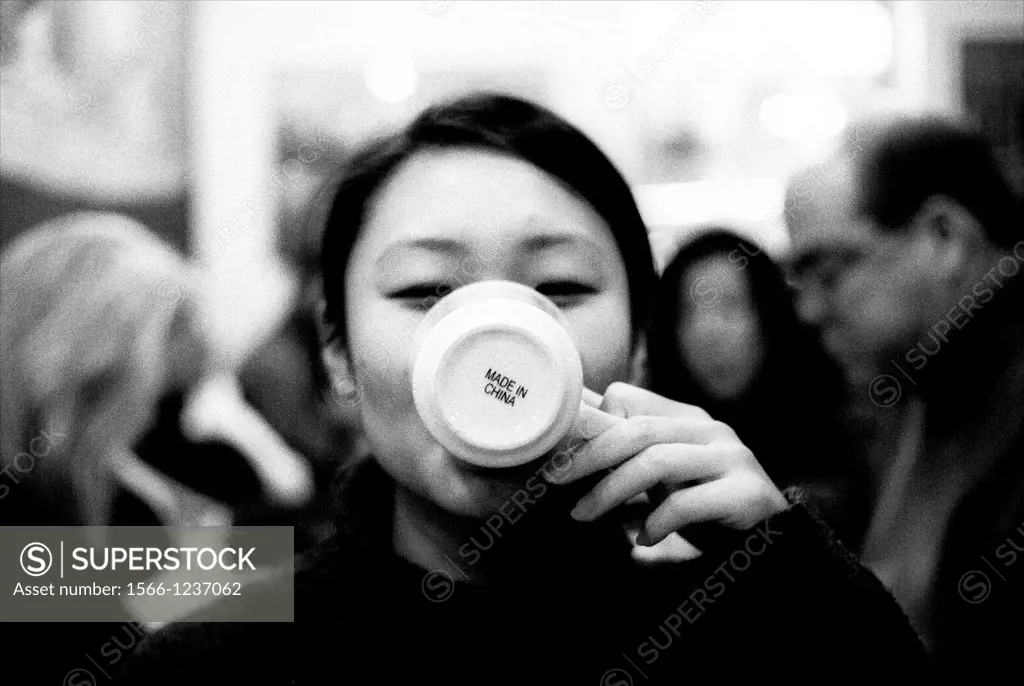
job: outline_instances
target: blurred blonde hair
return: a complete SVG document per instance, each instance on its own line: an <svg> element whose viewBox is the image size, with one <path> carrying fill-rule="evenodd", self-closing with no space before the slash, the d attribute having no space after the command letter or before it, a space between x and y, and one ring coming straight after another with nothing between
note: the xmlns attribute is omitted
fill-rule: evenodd
<svg viewBox="0 0 1024 686"><path fill-rule="evenodd" d="M6 482L15 501L0 509L0 519L5 522L106 524L112 493L111 464L128 450L154 418L155 409L169 375L169 354L176 332L191 325L189 315L196 301L193 275L184 258L140 224L124 216L101 213L75 213L40 224L15 240L0 259L0 465L20 483ZM205 351L197 351L191 361L203 365Z"/></svg>

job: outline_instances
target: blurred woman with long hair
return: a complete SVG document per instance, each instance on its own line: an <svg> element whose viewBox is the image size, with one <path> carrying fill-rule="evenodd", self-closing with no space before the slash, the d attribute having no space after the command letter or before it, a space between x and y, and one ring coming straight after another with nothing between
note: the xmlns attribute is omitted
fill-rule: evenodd
<svg viewBox="0 0 1024 686"><path fill-rule="evenodd" d="M651 389L667 398L700 406L717 419L730 425L757 455L770 478L781 487L800 485L816 494L818 503L830 524L853 545L864 527L864 490L858 479L864 476L854 467L843 425L844 386L840 372L826 355L812 331L799 322L783 272L759 246L726 227L708 227L680 249L663 271L655 303L648 360Z"/></svg>

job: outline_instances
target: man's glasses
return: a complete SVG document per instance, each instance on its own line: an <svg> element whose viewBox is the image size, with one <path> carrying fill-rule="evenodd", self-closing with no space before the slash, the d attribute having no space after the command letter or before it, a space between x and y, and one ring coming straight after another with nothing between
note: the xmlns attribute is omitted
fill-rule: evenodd
<svg viewBox="0 0 1024 686"><path fill-rule="evenodd" d="M798 257L785 264L783 268L787 283L795 292L805 291L812 288L829 293L833 292L844 277L867 257L863 250L853 247L814 253Z"/></svg>

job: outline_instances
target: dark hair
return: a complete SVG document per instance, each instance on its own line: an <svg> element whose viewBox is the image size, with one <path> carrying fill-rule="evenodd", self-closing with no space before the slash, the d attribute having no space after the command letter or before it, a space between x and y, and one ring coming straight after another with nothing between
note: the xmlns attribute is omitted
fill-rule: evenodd
<svg viewBox="0 0 1024 686"><path fill-rule="evenodd" d="M847 143L854 146L861 211L886 228L897 229L906 226L930 195L944 195L960 204L979 221L991 243L1001 247L1012 247L1021 237L1020 202L992 147L982 135L974 130L937 117L902 118L882 123L867 124L859 130L852 129L851 134L862 140Z"/></svg>
<svg viewBox="0 0 1024 686"><path fill-rule="evenodd" d="M616 168L588 137L559 116L538 105L510 96L480 93L428 108L402 131L373 142L355 154L342 171L340 179L329 185L330 198L324 222L321 259L325 305L323 315L327 338L345 343L344 294L345 266L363 224L370 201L382 184L402 163L421 150L437 147L475 147L519 157L562 181L569 188L589 203L607 223L626 265L630 294L631 321L634 337L648 325L649 306L657 278L646 230L628 185Z"/></svg>
<svg viewBox="0 0 1024 686"><path fill-rule="evenodd" d="M651 372L651 390L670 398L685 402L694 402L695 397L707 402L683 360L676 332L688 309L693 303L688 294L681 292L686 276L695 263L705 258L724 257L739 270L744 270L763 337L767 344L782 343L797 321L783 276L760 247L727 228L712 226L703 229L697 237L680 249L663 271L656 295L649 345L649 364Z"/></svg>
<svg viewBox="0 0 1024 686"><path fill-rule="evenodd" d="M675 255L662 274L655 301L649 341L648 366L651 390L668 398L700 406L716 418L730 425L754 452L771 477L782 484L835 467L831 449L839 434L832 429L838 424L842 410L844 388L840 372L821 349L812 330L799 321L789 288L780 269L761 248L729 229L715 226L706 228ZM698 261L714 257L724 257L743 275L748 285L765 348L764 362L749 390L737 401L723 402L710 397L698 384L680 351L677 330L689 307L697 306L688 293L682 292L687 274ZM799 445L793 435L798 424L804 445ZM786 425L795 430L787 433Z"/></svg>

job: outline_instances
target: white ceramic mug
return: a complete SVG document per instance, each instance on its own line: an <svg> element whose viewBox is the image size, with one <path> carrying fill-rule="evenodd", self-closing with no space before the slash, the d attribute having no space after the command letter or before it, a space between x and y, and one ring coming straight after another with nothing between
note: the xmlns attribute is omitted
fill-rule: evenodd
<svg viewBox="0 0 1024 686"><path fill-rule="evenodd" d="M543 455L565 437L577 433L588 439L616 422L616 418L595 409L601 397L584 388L580 356L568 332L566 318L552 302L530 287L507 281L481 281L459 288L442 298L428 311L417 333L411 354L412 386L416 410L435 439L458 458L482 467L509 467L522 465Z"/></svg>

